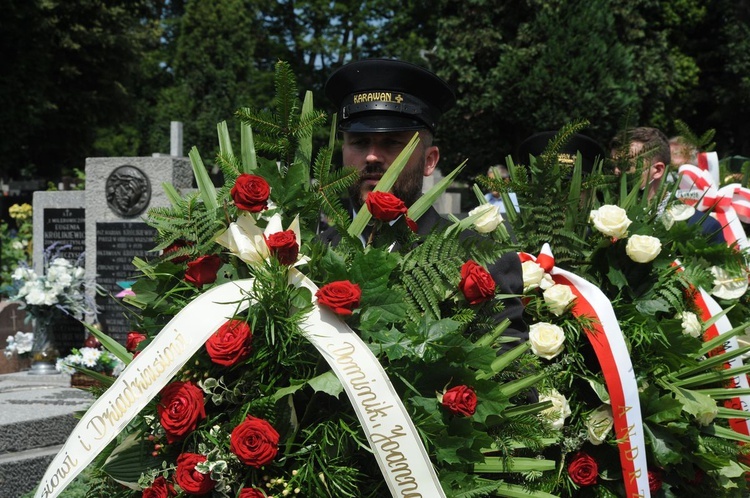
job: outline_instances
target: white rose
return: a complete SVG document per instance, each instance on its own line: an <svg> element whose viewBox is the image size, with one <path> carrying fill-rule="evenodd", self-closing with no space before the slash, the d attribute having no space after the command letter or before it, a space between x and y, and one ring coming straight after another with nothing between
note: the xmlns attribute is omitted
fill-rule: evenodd
<svg viewBox="0 0 750 498"><path fill-rule="evenodd" d="M628 218L625 210L615 205L605 205L596 210L591 211L590 216L590 220L596 229L605 235L617 238L621 238L627 235L627 229L632 222Z"/></svg>
<svg viewBox="0 0 750 498"><path fill-rule="evenodd" d="M626 246L626 253L632 260L638 263L647 263L653 261L661 251L661 243L659 239L655 237L643 235L634 235L629 237Z"/></svg>
<svg viewBox="0 0 750 498"><path fill-rule="evenodd" d="M587 415L585 422L587 430L587 439L594 445L602 444L613 427L613 417L611 407L608 405L602 405Z"/></svg>
<svg viewBox="0 0 750 498"><path fill-rule="evenodd" d="M744 295L748 288L748 279L747 275L744 271L739 274L731 274L725 270L714 265L710 270L714 277L714 286L711 292L714 295L722 299L736 299Z"/></svg>
<svg viewBox="0 0 750 498"><path fill-rule="evenodd" d="M557 316L561 316L576 297L568 285L555 284L543 292L544 301L548 306L551 312Z"/></svg>
<svg viewBox="0 0 750 498"><path fill-rule="evenodd" d="M565 423L565 419L572 414L566 397L554 389L552 389L539 396L539 402L552 401L552 406L540 412L542 416L546 418L550 423L553 429L557 430L561 430Z"/></svg>
<svg viewBox="0 0 750 498"><path fill-rule="evenodd" d="M678 318L682 320L682 330L683 334L696 338L700 337L702 333L702 327L700 322L696 314L692 312L687 311L677 315L677 319Z"/></svg>
<svg viewBox="0 0 750 498"><path fill-rule="evenodd" d="M539 264L534 261L529 260L522 263L522 268L524 292L535 289L541 285L542 280L545 275L545 272Z"/></svg>
<svg viewBox="0 0 750 498"><path fill-rule="evenodd" d="M502 221L503 219L498 209L494 205L486 203L488 204L481 204L477 207L471 210L468 214L468 216L478 215L478 218L474 221L474 225L477 232L482 233L489 233L495 230Z"/></svg>
<svg viewBox="0 0 750 498"><path fill-rule="evenodd" d="M547 359L552 359L561 353L564 348L565 337L563 329L557 325L545 322L532 324L529 328L529 341L531 345L532 352L538 356Z"/></svg>

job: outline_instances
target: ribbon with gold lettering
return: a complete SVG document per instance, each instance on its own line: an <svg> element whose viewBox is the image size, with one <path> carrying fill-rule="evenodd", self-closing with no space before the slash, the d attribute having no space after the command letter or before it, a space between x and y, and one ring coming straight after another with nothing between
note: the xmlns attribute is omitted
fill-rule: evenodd
<svg viewBox="0 0 750 498"><path fill-rule="evenodd" d="M222 324L249 306L248 292L252 287L252 279L221 284L200 295L176 315L114 381L111 387L88 409L48 468L35 494L35 498L54 498L95 458L160 391ZM418 496L441 497L445 496L430 460L414 426L385 372L365 343L331 311L316 305L300 324L305 335L323 355L340 380L361 422L385 479L393 496ZM315 292L317 286L295 270L290 270L290 280Z"/></svg>
<svg viewBox="0 0 750 498"><path fill-rule="evenodd" d="M591 328L585 330L588 339L592 345L602 369L612 409L625 489L627 497L650 497L647 467L644 431L638 394L638 387L629 352L610 301L597 286L572 273L555 266L550 247L545 242L539 257L526 253L520 253L521 261L533 260L538 262L552 278L555 283L569 286L576 298L573 303L572 312L574 316L590 318Z"/></svg>

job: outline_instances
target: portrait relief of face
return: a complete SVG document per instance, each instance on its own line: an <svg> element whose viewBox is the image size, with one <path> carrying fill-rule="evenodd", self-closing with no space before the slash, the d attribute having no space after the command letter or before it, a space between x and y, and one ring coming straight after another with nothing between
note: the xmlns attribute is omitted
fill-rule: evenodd
<svg viewBox="0 0 750 498"><path fill-rule="evenodd" d="M149 180L143 172L136 167L127 165L120 167L113 171L107 179L105 189L108 206L117 214L122 217L133 217L142 213L148 205L151 195L151 189Z"/></svg>

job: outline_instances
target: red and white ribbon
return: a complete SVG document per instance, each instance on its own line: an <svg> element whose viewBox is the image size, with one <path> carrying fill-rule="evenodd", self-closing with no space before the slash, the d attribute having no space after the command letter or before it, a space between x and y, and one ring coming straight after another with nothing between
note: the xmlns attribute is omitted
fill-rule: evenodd
<svg viewBox="0 0 750 498"><path fill-rule="evenodd" d="M744 188L738 183L729 184L720 188L709 170L691 165L682 165L678 171L680 178L679 188L677 195L680 200L700 211L710 211L710 215L719 221L723 227L722 232L728 245L737 243L740 249L746 249L749 245L741 222L750 223L750 189Z"/></svg>
<svg viewBox="0 0 750 498"><path fill-rule="evenodd" d="M697 164L700 169L709 172L714 180L714 184L719 184L720 176L720 172L718 154L715 152L702 152L697 154Z"/></svg>
<svg viewBox="0 0 750 498"><path fill-rule="evenodd" d="M720 314L722 309L709 293L701 288L695 294L694 301L701 311L701 318L705 322ZM723 315L705 331L704 340L705 342L732 330L732 326L727 316ZM726 407L739 410L750 411L750 396L742 395L730 399L725 402ZM736 419L729 419L729 423L733 430L744 435L750 435L750 420L738 418ZM735 376L728 382L726 387L748 389L750 385L745 374ZM726 352L737 350L739 346L736 337L731 337L724 342L723 349ZM736 357L724 363L725 369L743 367L742 357Z"/></svg>
<svg viewBox="0 0 750 498"><path fill-rule="evenodd" d="M600 289L590 282L567 271L554 266L554 260L549 244L545 243L538 258L525 252L519 254L521 262L531 260L536 262L549 273L555 283L569 286L576 297L572 309L573 316L590 318L591 328L585 330L587 337L592 345L602 369L612 409L625 489L627 498L650 497L648 478L644 431L638 394L638 386L627 346L610 301Z"/></svg>

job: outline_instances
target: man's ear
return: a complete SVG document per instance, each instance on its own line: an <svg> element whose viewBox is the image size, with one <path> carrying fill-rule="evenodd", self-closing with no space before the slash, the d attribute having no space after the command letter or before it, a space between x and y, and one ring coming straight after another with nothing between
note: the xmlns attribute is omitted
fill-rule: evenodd
<svg viewBox="0 0 750 498"><path fill-rule="evenodd" d="M667 167L664 162L655 162L651 167L651 181L659 180L663 177L666 172Z"/></svg>
<svg viewBox="0 0 750 498"><path fill-rule="evenodd" d="M439 150L437 146L429 146L425 152L424 176L426 177L431 175L434 171L439 160Z"/></svg>

